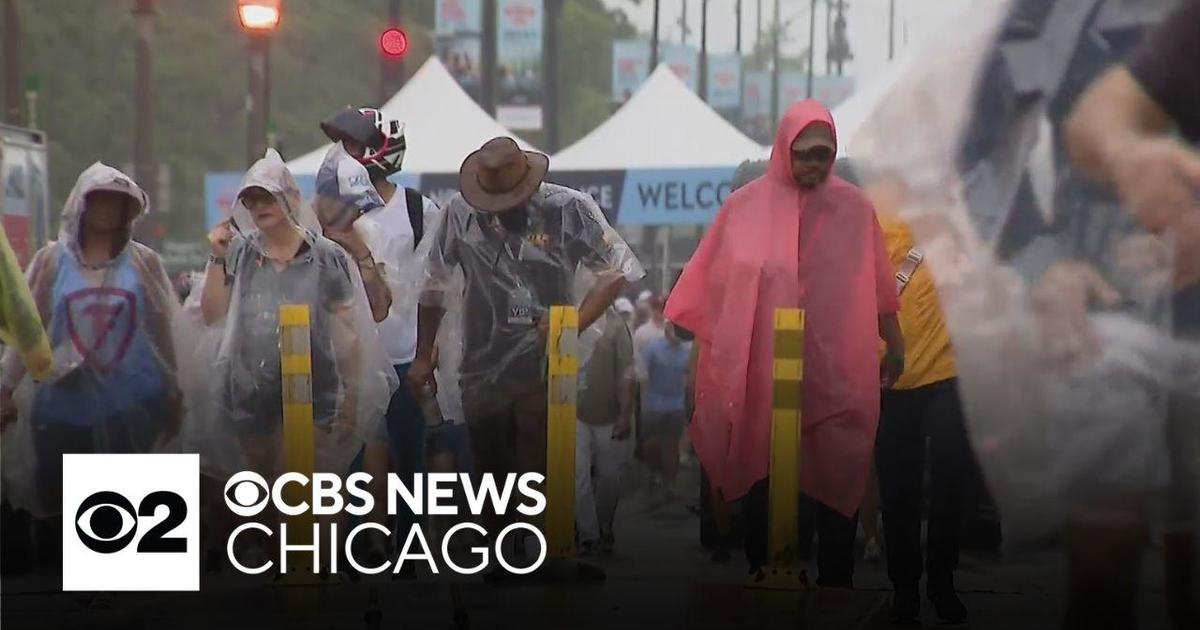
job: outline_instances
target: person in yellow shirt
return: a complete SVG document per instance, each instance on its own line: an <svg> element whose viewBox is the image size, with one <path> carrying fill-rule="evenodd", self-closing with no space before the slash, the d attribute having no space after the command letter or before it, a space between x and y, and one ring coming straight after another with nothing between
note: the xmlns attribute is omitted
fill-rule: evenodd
<svg viewBox="0 0 1200 630"><path fill-rule="evenodd" d="M919 624L919 584L924 566L927 595L942 623L965 623L968 613L955 592L954 573L958 562L959 534L976 487L976 470L957 389L955 357L931 271L925 264L908 226L894 215L900 193L889 180L868 181L864 189L876 210L892 265L897 271L897 289L900 301L899 321L906 344L904 373L891 388L882 391L880 418L876 441L876 467L884 527L888 573L894 589L892 612L893 622L902 625ZM923 492L926 461L930 472L927 545L923 561L921 542ZM838 175L855 183L852 166L845 159L838 163Z"/></svg>

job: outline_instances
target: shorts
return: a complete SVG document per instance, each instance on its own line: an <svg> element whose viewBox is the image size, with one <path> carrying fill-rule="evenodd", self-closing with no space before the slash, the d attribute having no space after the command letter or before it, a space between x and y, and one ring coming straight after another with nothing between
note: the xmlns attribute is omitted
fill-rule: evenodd
<svg viewBox="0 0 1200 630"><path fill-rule="evenodd" d="M687 423L687 416L683 410L670 412L645 412L642 416L640 434L641 438L670 437L677 437L681 435Z"/></svg>
<svg viewBox="0 0 1200 630"><path fill-rule="evenodd" d="M536 472L544 474L546 469L547 419L547 393L544 386L518 395L505 392L497 392L490 396L464 399L464 407L471 446L478 472L498 474Z"/></svg>

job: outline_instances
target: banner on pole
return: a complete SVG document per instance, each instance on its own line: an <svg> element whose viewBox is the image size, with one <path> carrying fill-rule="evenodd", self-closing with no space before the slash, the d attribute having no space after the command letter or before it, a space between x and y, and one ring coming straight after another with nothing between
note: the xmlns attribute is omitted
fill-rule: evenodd
<svg viewBox="0 0 1200 630"><path fill-rule="evenodd" d="M612 98L614 102L623 103L629 99L647 77L649 72L650 45L647 41L635 39L617 40L613 42L612 63Z"/></svg>
<svg viewBox="0 0 1200 630"><path fill-rule="evenodd" d="M711 107L717 110L733 111L737 109L741 103L741 58L736 54L723 54L721 55L710 55L708 63L708 102Z"/></svg>
<svg viewBox="0 0 1200 630"><path fill-rule="evenodd" d="M855 86L853 78L841 76L813 76L812 97L832 109L845 100L852 94ZM793 103L808 98L808 74L804 71L787 71L780 74L780 116Z"/></svg>
<svg viewBox="0 0 1200 630"><path fill-rule="evenodd" d="M667 43L662 46L661 60L693 91L697 91L698 83L698 53L696 49L690 46L681 44Z"/></svg>
<svg viewBox="0 0 1200 630"><path fill-rule="evenodd" d="M543 27L545 18L543 0L498 0L497 15L497 91L496 118L501 125L514 130L538 130L543 127L542 110L544 88L543 75Z"/></svg>
<svg viewBox="0 0 1200 630"><path fill-rule="evenodd" d="M482 0L437 0L435 7L435 52L450 73L470 96L478 102L481 97L482 8Z"/></svg>

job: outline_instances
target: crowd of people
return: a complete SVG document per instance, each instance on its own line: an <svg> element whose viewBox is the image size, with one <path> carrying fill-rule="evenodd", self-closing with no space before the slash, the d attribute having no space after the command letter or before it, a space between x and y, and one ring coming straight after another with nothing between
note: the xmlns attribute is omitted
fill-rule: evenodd
<svg viewBox="0 0 1200 630"><path fill-rule="evenodd" d="M920 624L920 583L941 622L963 624L969 615L956 590L955 573L969 511L986 499L977 453L987 473L1004 443L987 440L990 419L1010 412L981 408L980 332L956 325L970 306L918 242L934 223L914 224L912 206L934 202L912 177L881 159L840 161L837 129L829 109L811 99L790 106L777 129L770 161L742 164L733 191L669 294L633 293L646 273L589 195L547 182L549 158L500 136L463 159L458 194L443 206L391 182L407 152L403 124L374 109L349 107L320 125L335 144L318 172L316 198L306 203L285 163L273 150L249 168L229 215L208 234L212 252L204 273L181 304L157 254L131 239L132 225L152 201L126 174L97 162L81 174L63 210L59 239L36 253L26 275L31 301L44 324L53 357L50 373L15 349L4 355L0 417L7 439L28 447L6 451L7 501L44 518L59 517L63 453L198 452L212 494L233 471L284 472L280 306L305 305L310 315L311 387L318 470L409 475L427 470L502 474L546 470L548 313L554 305L577 306L580 341L575 486L578 555L613 554L624 474L635 456L646 465L651 503L678 498L681 451L695 453L705 478L698 495L717 525L714 559L728 561L737 506L751 586L767 579L771 483L770 456L774 404L785 398L802 407L800 534L804 557L816 536L816 585L852 589L859 522L871 541L879 509L895 624ZM1187 2L1130 57L1052 112L1067 146L1062 155L1094 182L1063 182L1063 191L1109 186L1133 213L1127 224L1177 239L1168 309L1181 346L1196 336L1196 191L1200 161L1181 139L1196 141L1200 79L1188 64L1200 24L1200 2ZM1152 519L1147 495L1104 492L1067 495L1063 530L1070 564L1069 628L1133 627L1138 564ZM1167 595L1176 628L1195 628L1196 397L1180 385L1166 395ZM1123 296L1092 265L1060 261L1050 264L1028 300L1039 316L1085 314L1088 304L1122 305ZM804 309L803 378L798 391L779 389L772 336L780 308ZM976 127L995 120L968 119L963 166L996 165L1012 148ZM1000 234L994 263L1024 273L1022 256L1057 223L1033 236ZM1040 349L1055 355L1031 373L1068 364L1083 353L1057 328ZM998 61L978 83L979 98L1001 103L1014 85ZM396 533L420 521L403 512L390 524L382 513L370 516ZM387 557L399 541L381 535L367 541L373 554ZM1013 13L1025 27L1050 19L1044 13ZM513 516L485 514L489 531L499 531ZM981 185L970 178L959 193L971 203ZM1036 184L1021 177L1021 200L1033 200ZM1003 511L1010 486L993 473ZM213 542L227 523L206 522ZM999 44L1028 32L1002 29ZM1074 371L1072 385L1082 392L1086 377ZM1098 418L1112 411L1085 401ZM985 339L1013 339L992 328ZM1015 357L1015 343L995 350Z"/></svg>

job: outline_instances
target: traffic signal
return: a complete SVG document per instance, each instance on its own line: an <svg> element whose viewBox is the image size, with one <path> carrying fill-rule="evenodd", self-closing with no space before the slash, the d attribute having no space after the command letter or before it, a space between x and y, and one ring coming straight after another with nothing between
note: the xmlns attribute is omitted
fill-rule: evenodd
<svg viewBox="0 0 1200 630"><path fill-rule="evenodd" d="M409 45L408 37L403 29L396 27L389 27L382 32L379 39L380 53L386 57L395 58L401 58L407 53Z"/></svg>

